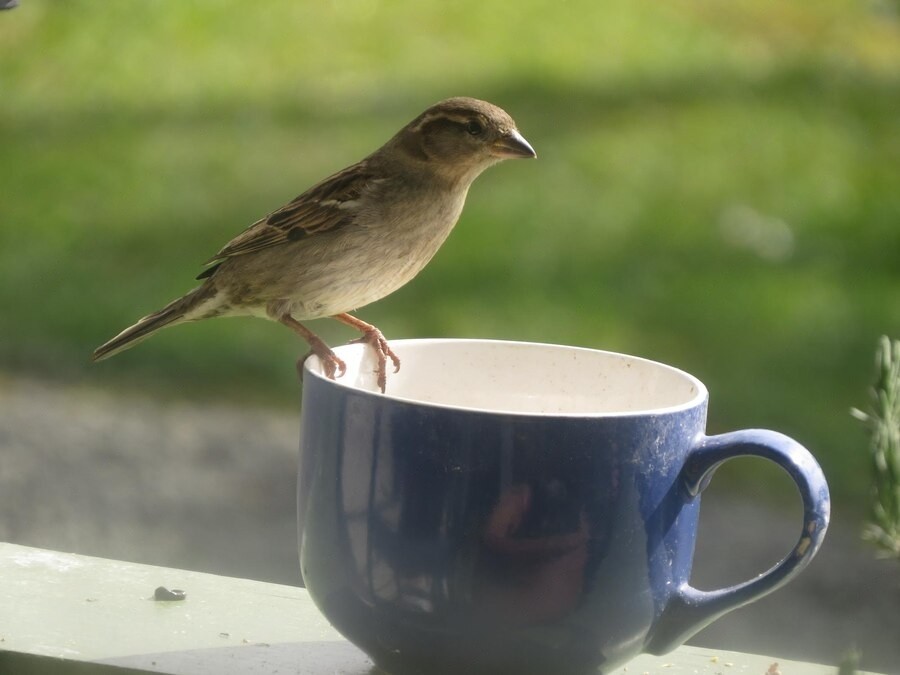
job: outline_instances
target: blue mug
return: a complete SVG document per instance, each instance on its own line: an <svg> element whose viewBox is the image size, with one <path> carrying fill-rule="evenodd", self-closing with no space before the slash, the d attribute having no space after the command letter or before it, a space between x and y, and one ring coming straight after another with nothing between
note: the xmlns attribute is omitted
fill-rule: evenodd
<svg viewBox="0 0 900 675"><path fill-rule="evenodd" d="M303 394L298 500L301 568L310 596L329 621L390 675L566 674L607 673L640 653L664 654L728 611L768 594L798 575L819 549L829 521L829 492L821 469L806 448L773 430L747 430L706 437L707 390L697 378L672 367L632 356L563 346L485 340L401 340L390 343L403 362L399 374L389 374L386 395L377 392L372 354L361 344L337 349L348 368L343 378L328 380L314 357L307 360ZM721 590L701 591L689 585L702 491L718 465L736 456L761 456L784 468L797 485L805 510L797 544L777 565L757 578Z"/></svg>

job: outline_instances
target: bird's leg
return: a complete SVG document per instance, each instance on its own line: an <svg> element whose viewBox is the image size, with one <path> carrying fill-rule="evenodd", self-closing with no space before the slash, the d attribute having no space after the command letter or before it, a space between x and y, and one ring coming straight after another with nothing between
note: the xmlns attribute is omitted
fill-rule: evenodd
<svg viewBox="0 0 900 675"><path fill-rule="evenodd" d="M351 342L369 344L375 351L378 363L376 371L378 386L383 394L386 386L386 362L389 357L394 365L394 373L398 372L400 367L400 359L389 346L385 338L379 329L347 313L343 313L331 317L361 332L363 336Z"/></svg>
<svg viewBox="0 0 900 675"><path fill-rule="evenodd" d="M276 316L278 321L292 330L303 338L309 344L311 351L297 361L297 370L302 380L303 366L306 360L311 354L315 354L320 360L326 376L333 381L337 377L343 376L346 370L346 364L334 354L332 350L316 335L287 313Z"/></svg>

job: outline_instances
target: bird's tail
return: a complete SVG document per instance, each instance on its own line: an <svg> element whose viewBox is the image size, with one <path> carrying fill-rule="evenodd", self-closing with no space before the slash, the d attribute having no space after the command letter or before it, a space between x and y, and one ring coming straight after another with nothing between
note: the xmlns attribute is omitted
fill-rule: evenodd
<svg viewBox="0 0 900 675"><path fill-rule="evenodd" d="M202 302L211 297L209 284L204 284L170 303L160 310L142 318L137 322L97 348L91 356L94 362L103 360L132 347L163 328L180 323L192 320L197 317L191 315L192 310L196 309Z"/></svg>

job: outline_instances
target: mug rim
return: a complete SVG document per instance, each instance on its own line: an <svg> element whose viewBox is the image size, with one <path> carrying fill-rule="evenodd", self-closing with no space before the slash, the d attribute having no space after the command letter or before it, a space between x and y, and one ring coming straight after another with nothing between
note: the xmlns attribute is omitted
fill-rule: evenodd
<svg viewBox="0 0 900 675"><path fill-rule="evenodd" d="M321 369L319 357L311 353L303 365L304 376L314 376L321 384L338 387L361 396L374 397L387 401L436 409L476 414L507 415L518 417L553 418L626 418L679 413L702 405L708 398L708 390L699 378L677 367L655 360L622 352L554 343L482 338L406 338L390 340L390 345L455 344L482 344L550 348L620 357L659 368L686 379L694 386L696 393L689 399L676 405L643 408L638 410L597 412L554 412L520 411L497 408L469 406L438 402L388 393L382 393L344 382L339 378L333 380L326 377ZM366 344L348 343L331 349L337 355L369 348ZM392 374L389 363L388 382Z"/></svg>

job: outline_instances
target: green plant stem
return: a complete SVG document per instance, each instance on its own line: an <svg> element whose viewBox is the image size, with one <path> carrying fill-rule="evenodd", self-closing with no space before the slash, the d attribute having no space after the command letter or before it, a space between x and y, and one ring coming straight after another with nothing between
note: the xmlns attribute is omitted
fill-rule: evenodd
<svg viewBox="0 0 900 675"><path fill-rule="evenodd" d="M874 544L884 556L900 559L900 341L883 336L876 355L877 377L872 393L873 407L869 414L854 409L853 414L867 425L870 432L870 450L873 478L873 496L870 521L863 530L863 537Z"/></svg>

